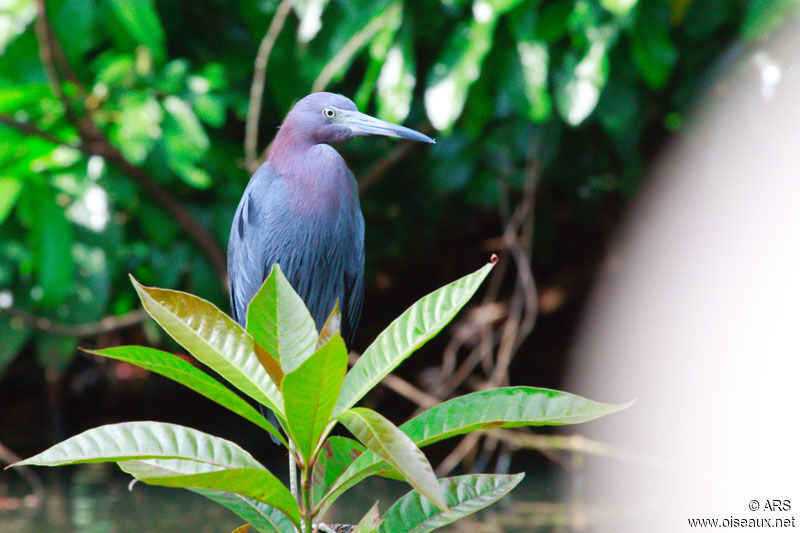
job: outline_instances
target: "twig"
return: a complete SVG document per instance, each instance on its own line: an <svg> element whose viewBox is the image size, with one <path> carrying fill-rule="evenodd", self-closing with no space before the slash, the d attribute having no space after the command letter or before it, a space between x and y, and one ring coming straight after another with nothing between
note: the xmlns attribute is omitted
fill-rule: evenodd
<svg viewBox="0 0 800 533"><path fill-rule="evenodd" d="M138 309L119 316L107 316L97 321L79 324L67 324L55 321L45 317L40 317L21 309L10 307L12 308L1 309L0 313L23 320L26 324L39 330L61 336L70 337L92 337L105 334L141 323L147 318L146 312Z"/></svg>
<svg viewBox="0 0 800 533"><path fill-rule="evenodd" d="M437 476L444 476L451 472L462 460L468 454L476 447L483 432L476 431L466 435L461 441L439 465L436 469Z"/></svg>
<svg viewBox="0 0 800 533"><path fill-rule="evenodd" d="M226 259L219 244L208 230L198 223L187 209L166 190L156 183L141 169L130 163L123 155L97 127L89 117L75 117L69 101L64 92L54 60L54 50L61 50L50 27L44 0L36 0L38 13L36 27L40 56L51 86L65 107L67 118L77 129L83 145L82 152L100 156L114 164L125 174L137 182L150 197L170 214L208 258L223 287L227 287L226 278ZM65 64L63 70L70 72L69 66ZM65 59L62 53L58 53L57 57Z"/></svg>
<svg viewBox="0 0 800 533"><path fill-rule="evenodd" d="M267 65L274 45L285 23L287 17L292 7L292 0L283 0L279 5L273 17L266 33L260 44L254 63L254 72L250 92L248 112L246 122L244 146L245 156L245 166L250 169L257 158L258 133L265 83Z"/></svg>
<svg viewBox="0 0 800 533"><path fill-rule="evenodd" d="M328 85L339 70L345 66L360 49L381 30L385 27L385 20L390 13L395 9L403 9L398 6L390 5L383 14L377 17L350 38L334 56L324 67L312 85L311 92L316 92L323 91Z"/></svg>
<svg viewBox="0 0 800 533"><path fill-rule="evenodd" d="M32 469L25 465L21 465L14 468L17 473L31 486L33 499L32 505L38 507L42 502L45 491L44 486L39 477ZM14 453L0 442L0 461L10 465L21 461L21 458Z"/></svg>
<svg viewBox="0 0 800 533"><path fill-rule="evenodd" d="M19 131L24 134L30 136L35 136L57 145L69 146L72 148L81 149L81 146L72 146L67 143L44 131L39 128L34 124L29 122L24 122L18 121L7 115L0 113L0 123L4 124Z"/></svg>
<svg viewBox="0 0 800 533"><path fill-rule="evenodd" d="M514 448L523 448L541 451L555 451L576 452L628 461L643 462L642 458L629 450L578 435L541 435L519 430L515 431L499 428L488 430L488 435L508 443Z"/></svg>
<svg viewBox="0 0 800 533"><path fill-rule="evenodd" d="M410 400L423 408L430 408L441 402L438 398L427 393L416 387L405 380L393 374L389 374L380 382L385 386L400 395ZM351 352L349 355L349 364L352 366L359 358L358 354Z"/></svg>

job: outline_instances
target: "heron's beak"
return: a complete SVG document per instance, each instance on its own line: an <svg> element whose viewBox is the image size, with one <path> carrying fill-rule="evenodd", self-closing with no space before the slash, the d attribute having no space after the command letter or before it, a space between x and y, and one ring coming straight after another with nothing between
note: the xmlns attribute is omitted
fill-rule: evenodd
<svg viewBox="0 0 800 533"><path fill-rule="evenodd" d="M357 111L341 110L337 110L340 117L339 123L344 126L349 127L355 136L374 135L379 135L407 139L434 144L434 140L426 135L412 129L381 120Z"/></svg>

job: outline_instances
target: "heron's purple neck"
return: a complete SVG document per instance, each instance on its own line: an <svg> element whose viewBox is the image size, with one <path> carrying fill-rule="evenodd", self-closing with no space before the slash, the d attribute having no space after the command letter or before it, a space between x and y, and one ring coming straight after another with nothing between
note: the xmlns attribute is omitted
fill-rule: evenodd
<svg viewBox="0 0 800 533"><path fill-rule="evenodd" d="M341 178L346 174L346 166L340 155L331 146L318 144L287 119L276 136L269 154L268 160L278 174L282 176L287 187L292 207L299 212L311 215L318 215L334 212L340 205L340 190L343 185Z"/></svg>

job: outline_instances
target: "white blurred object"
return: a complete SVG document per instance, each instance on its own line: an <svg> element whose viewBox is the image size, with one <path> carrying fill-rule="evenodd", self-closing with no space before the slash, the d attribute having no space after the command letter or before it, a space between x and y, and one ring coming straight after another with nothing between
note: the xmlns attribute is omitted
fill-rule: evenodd
<svg viewBox="0 0 800 533"><path fill-rule="evenodd" d="M625 412L586 426L582 434L631 449L648 460L641 463L592 458L586 468L585 501L611 510L607 521L589 526L589 531L651 533L711 530L689 527L688 518L749 519L793 518L800 529L800 24L791 22L765 44L743 54L738 63L710 89L682 138L670 149L656 169L609 262L614 268L601 279L571 359L567 389L599 400L623 402L635 397L639 401ZM791 500L791 511L765 511L765 500ZM759 511L750 510L750 500L757 500Z"/></svg>

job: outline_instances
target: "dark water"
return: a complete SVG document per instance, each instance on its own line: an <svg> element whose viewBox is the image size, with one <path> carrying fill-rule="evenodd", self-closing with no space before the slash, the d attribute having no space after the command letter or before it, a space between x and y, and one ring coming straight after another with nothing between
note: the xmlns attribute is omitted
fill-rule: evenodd
<svg viewBox="0 0 800 533"><path fill-rule="evenodd" d="M118 471L114 465L99 464L57 469L38 469L37 474L50 477L44 480L45 493L38 503L29 494L29 486L15 473L7 471L0 473L0 533L54 532L116 533L141 532L230 532L244 522L226 509L189 491L155 487L137 484L129 492L128 482L130 478ZM558 503L557 484L553 475L528 476L509 496L468 520L463 520L441 531L468 531L476 533L513 532L575 532L583 530L585 508L574 503ZM326 518L330 521L356 521L378 498L382 512L409 489L400 483L380 478L373 478L344 495Z"/></svg>

